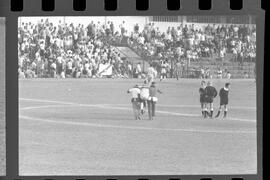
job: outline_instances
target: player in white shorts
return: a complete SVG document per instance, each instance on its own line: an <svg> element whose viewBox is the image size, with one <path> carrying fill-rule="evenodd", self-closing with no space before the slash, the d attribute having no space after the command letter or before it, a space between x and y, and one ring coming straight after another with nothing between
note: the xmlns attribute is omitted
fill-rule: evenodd
<svg viewBox="0 0 270 180"><path fill-rule="evenodd" d="M161 80L166 79L166 72L167 74L166 69L166 63L163 61L161 61L161 70L160 81L163 81Z"/></svg>
<svg viewBox="0 0 270 180"><path fill-rule="evenodd" d="M154 80L157 74L157 72L151 64L149 68L148 67L147 76L147 80L150 85Z"/></svg>
<svg viewBox="0 0 270 180"><path fill-rule="evenodd" d="M149 87L150 87L146 80L145 80L143 85L141 86L140 87L140 102L141 102L140 106L141 114L145 113L144 112L145 107L146 108L147 101L149 98Z"/></svg>
<svg viewBox="0 0 270 180"><path fill-rule="evenodd" d="M141 118L141 113L139 112L140 106L140 93L141 91L138 85L135 85L135 86L127 91L127 93L131 93L132 97L131 100L134 116L135 120L140 120Z"/></svg>

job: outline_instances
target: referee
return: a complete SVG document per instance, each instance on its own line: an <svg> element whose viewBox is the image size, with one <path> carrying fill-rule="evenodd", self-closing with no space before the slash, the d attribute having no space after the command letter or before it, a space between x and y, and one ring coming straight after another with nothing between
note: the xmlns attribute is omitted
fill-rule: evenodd
<svg viewBox="0 0 270 180"><path fill-rule="evenodd" d="M162 92L158 89L157 88L155 84L155 82L152 82L150 87L149 90L149 98L147 102L148 106L148 110L149 120L153 120L153 118L155 115L155 109L156 103L158 100L157 96L156 98L157 92L161 94Z"/></svg>
<svg viewBox="0 0 270 180"><path fill-rule="evenodd" d="M220 105L219 110L216 116L215 116L216 118L219 117L220 113L222 109L222 105L224 108L224 116L222 117L226 118L228 109L227 110L227 106L229 101L228 94L229 96L229 91L230 83L226 83L224 87L220 89L219 93L220 99Z"/></svg>
<svg viewBox="0 0 270 180"><path fill-rule="evenodd" d="M206 102L208 105L209 103L210 115L208 111L207 113L210 118L212 118L214 109L213 104L214 99L217 95L217 91L215 87L214 88L211 81L209 81L207 87L205 88Z"/></svg>

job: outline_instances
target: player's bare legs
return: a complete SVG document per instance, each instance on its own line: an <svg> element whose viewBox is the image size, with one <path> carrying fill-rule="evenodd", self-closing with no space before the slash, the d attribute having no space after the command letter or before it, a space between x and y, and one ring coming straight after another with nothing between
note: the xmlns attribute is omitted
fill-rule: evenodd
<svg viewBox="0 0 270 180"><path fill-rule="evenodd" d="M213 115L213 103L207 103L205 107L205 113L204 118L210 117L211 119Z"/></svg>
<svg viewBox="0 0 270 180"><path fill-rule="evenodd" d="M156 102L152 101L152 115L154 118L155 114L155 106Z"/></svg>
<svg viewBox="0 0 270 180"><path fill-rule="evenodd" d="M227 114L227 112L228 110L226 105L224 105L224 114L223 118L226 118Z"/></svg>
<svg viewBox="0 0 270 180"><path fill-rule="evenodd" d="M210 118L212 118L214 109L213 104L214 103L210 103Z"/></svg>
<svg viewBox="0 0 270 180"><path fill-rule="evenodd" d="M226 105L223 106L224 110L224 114L223 118L226 118L227 114L227 112L228 110ZM222 109L222 105L220 105L219 110L216 116L214 117L217 118L218 118L220 114Z"/></svg>
<svg viewBox="0 0 270 180"><path fill-rule="evenodd" d="M152 101L150 100L147 101L148 108L148 112L149 120L153 120L152 113Z"/></svg>
<svg viewBox="0 0 270 180"><path fill-rule="evenodd" d="M220 105L217 115L216 114L215 118L218 118L222 109L222 106Z"/></svg>
<svg viewBox="0 0 270 180"><path fill-rule="evenodd" d="M132 106L135 120L138 120L138 110L137 103L136 102L132 102Z"/></svg>
<svg viewBox="0 0 270 180"><path fill-rule="evenodd" d="M205 113L206 108L205 107L205 103L201 103L201 109L203 118Z"/></svg>
<svg viewBox="0 0 270 180"><path fill-rule="evenodd" d="M140 104L140 113L143 114L144 114L146 107L147 101L143 100Z"/></svg>

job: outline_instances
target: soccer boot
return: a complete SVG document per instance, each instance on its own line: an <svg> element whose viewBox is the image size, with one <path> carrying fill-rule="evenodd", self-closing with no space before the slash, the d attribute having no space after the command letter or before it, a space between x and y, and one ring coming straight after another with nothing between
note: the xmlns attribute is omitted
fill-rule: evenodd
<svg viewBox="0 0 270 180"><path fill-rule="evenodd" d="M204 118L207 118L209 114L208 113L207 111L204 111Z"/></svg>
<svg viewBox="0 0 270 180"><path fill-rule="evenodd" d="M213 116L213 111L210 111L210 118L214 117Z"/></svg>
<svg viewBox="0 0 270 180"><path fill-rule="evenodd" d="M227 114L227 111L224 111L224 115L223 118L226 118Z"/></svg>
<svg viewBox="0 0 270 180"><path fill-rule="evenodd" d="M215 118L218 118L220 114L220 111L218 111L217 116L216 114Z"/></svg>

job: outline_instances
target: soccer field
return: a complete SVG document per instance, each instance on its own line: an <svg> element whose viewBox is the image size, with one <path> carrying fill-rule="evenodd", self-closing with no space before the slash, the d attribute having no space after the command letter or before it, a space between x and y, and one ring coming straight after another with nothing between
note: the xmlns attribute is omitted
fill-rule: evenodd
<svg viewBox="0 0 270 180"><path fill-rule="evenodd" d="M27 79L19 81L19 175L26 175L164 175L172 174L176 175L195 174L255 174L257 170L256 121L256 83L252 80L230 80L231 84L228 118L202 119L199 101L199 92L200 80L194 79L168 79L156 84L164 93L158 96L157 112L154 120L134 120L130 100L130 94L127 94L127 90L137 84L142 84L142 80L133 79ZM213 80L214 85L219 91L227 80ZM219 98L215 98L215 115L217 111Z"/></svg>

